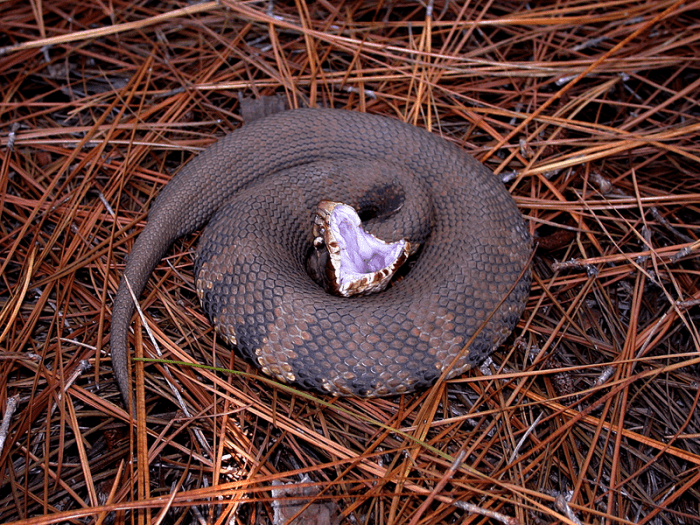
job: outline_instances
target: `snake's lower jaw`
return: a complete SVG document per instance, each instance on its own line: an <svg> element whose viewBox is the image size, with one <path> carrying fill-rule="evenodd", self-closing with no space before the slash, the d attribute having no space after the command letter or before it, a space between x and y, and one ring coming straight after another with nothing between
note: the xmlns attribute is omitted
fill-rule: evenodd
<svg viewBox="0 0 700 525"><path fill-rule="evenodd" d="M414 248L408 240L401 240L391 243L386 242L365 231L361 223L361 219L353 207L337 202L324 200L319 203L314 222L313 230L315 246L325 245L329 254L326 265L327 286L332 294L347 297L358 295L366 295L379 292L385 289L398 269L403 265Z"/></svg>

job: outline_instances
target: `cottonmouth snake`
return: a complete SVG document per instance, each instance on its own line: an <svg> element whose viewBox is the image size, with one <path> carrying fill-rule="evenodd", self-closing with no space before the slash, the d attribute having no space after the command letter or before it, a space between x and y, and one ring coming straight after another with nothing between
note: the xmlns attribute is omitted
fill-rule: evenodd
<svg viewBox="0 0 700 525"><path fill-rule="evenodd" d="M343 110L303 109L279 113L243 126L203 151L166 185L149 212L149 221L132 249L112 310L111 347L114 372L123 396L128 399L130 378L127 354L127 335L134 306L123 278L127 278L137 297L144 289L151 272L174 240L207 224L196 257L196 286L204 307L220 333L269 374L304 387L340 395L376 396L407 392L430 384L452 363L450 378L475 365L502 343L518 321L529 291L529 271L525 271L532 243L522 217L506 189L488 169L454 145L427 131L387 118ZM419 220L431 229L411 233L424 243L412 269L398 282L382 293L362 297L344 298L329 295L308 276L305 265L311 243L311 213L321 199L333 199L358 207L366 215L388 215L390 222L370 221L370 227L388 241L401 238L403 225ZM371 200L374 192L394 203L388 212ZM405 178L408 189L399 186Z"/></svg>

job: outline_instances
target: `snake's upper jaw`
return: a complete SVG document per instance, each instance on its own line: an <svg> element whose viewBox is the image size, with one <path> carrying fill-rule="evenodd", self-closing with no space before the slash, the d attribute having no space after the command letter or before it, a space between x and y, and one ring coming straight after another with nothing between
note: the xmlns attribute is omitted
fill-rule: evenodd
<svg viewBox="0 0 700 525"><path fill-rule="evenodd" d="M411 243L406 240L388 243L365 231L362 226L360 217L352 207L338 202L324 200L319 203L314 221L313 231L315 247L325 244L329 255L326 268L329 291L340 296L364 295L382 291L387 287L395 273L407 259L413 249Z"/></svg>

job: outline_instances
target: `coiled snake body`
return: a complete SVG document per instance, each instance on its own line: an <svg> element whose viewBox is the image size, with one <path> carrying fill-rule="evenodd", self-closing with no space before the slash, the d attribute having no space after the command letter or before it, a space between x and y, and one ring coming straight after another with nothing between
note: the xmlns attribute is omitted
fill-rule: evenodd
<svg viewBox="0 0 700 525"><path fill-rule="evenodd" d="M144 288L152 270L174 240L209 223L199 244L196 263L196 283L201 302L220 333L273 377L337 395L373 396L407 392L430 384L450 365L450 378L477 364L505 339L520 318L529 290L529 271L525 271L532 244L521 214L500 181L485 167L457 147L428 132L391 119L343 110L304 109L279 113L244 126L203 151L166 185L150 210L148 224L133 246L114 305L111 332L113 369L123 396L128 399L130 371L127 356L127 333L134 306L123 278L127 278L137 297ZM310 278L305 268L310 245L312 212L321 199L331 199L357 207L362 215L382 215L381 206L371 201L375 193L392 202L387 221L369 221L368 229L388 242L408 237L422 244L416 263L405 276L386 291L368 296L347 298L330 296Z"/></svg>

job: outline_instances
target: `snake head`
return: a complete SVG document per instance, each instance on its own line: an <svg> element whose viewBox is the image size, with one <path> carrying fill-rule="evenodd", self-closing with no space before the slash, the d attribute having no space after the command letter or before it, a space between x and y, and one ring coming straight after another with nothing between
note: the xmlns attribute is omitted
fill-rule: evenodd
<svg viewBox="0 0 700 525"><path fill-rule="evenodd" d="M354 295L365 295L382 291L386 288L396 272L407 259L412 251L412 244L404 239L389 244L364 230L359 216L354 208L345 204L323 199L319 204L315 214L313 227L314 247L325 245L328 252L325 271L328 291L336 295L347 297Z"/></svg>

